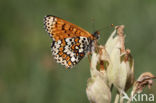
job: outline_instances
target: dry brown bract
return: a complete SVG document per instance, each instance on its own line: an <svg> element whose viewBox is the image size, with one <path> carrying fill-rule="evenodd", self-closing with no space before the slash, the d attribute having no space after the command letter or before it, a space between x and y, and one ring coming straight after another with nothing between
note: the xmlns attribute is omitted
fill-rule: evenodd
<svg viewBox="0 0 156 103"><path fill-rule="evenodd" d="M148 86L148 87L150 90L153 83L153 79L156 79L156 78L153 74L149 72L144 72L146 73L142 73L138 79L134 84L133 89L133 94L131 95L134 95L136 93L141 93L146 86Z"/></svg>

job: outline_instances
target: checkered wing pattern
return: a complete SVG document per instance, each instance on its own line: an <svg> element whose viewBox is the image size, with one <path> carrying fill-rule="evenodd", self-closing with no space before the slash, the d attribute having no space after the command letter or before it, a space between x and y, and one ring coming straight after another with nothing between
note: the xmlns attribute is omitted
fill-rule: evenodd
<svg viewBox="0 0 156 103"><path fill-rule="evenodd" d="M51 50L55 60L56 60L56 62L61 64L65 66L67 68L72 68L75 64L79 63L79 62L85 55L89 50L90 52L93 37L92 34L89 33L83 29L69 22L57 17L53 16L46 16L44 19L45 28L48 33L49 33L53 40L53 42L51 46L52 50Z"/></svg>
<svg viewBox="0 0 156 103"><path fill-rule="evenodd" d="M62 40L58 40L57 42L55 41L54 40L51 47L52 49L52 53L56 62L61 64L68 68L70 68L74 66L75 64L79 63L79 62L85 55L88 51L90 47L90 39L85 37L74 37L72 38L66 38ZM62 45L63 43L64 41L66 44L67 45Z"/></svg>
<svg viewBox="0 0 156 103"><path fill-rule="evenodd" d="M61 39L75 37L80 37L80 36L93 38L92 34L91 34L85 30L79 27L78 26L71 23L55 16L46 16L44 19L44 23L46 30L50 35L50 37L51 37L56 41L60 40Z"/></svg>

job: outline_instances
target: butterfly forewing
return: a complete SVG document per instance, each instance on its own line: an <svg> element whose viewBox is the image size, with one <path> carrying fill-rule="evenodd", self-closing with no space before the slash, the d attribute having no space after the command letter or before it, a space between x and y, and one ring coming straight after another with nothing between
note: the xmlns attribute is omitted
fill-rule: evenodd
<svg viewBox="0 0 156 103"><path fill-rule="evenodd" d="M55 16L46 16L44 19L44 21L45 27L47 31L54 40L55 38L55 41L66 38L73 37L80 37L80 36L93 38L93 37L90 33L74 24L71 23L67 21L62 19Z"/></svg>

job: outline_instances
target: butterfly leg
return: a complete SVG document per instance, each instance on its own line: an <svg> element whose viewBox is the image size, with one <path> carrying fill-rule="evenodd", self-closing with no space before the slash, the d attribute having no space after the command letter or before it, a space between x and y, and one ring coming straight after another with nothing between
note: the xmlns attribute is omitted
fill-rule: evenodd
<svg viewBox="0 0 156 103"><path fill-rule="evenodd" d="M94 44L95 50L96 51L94 52L99 53L99 49L98 42L96 40Z"/></svg>
<svg viewBox="0 0 156 103"><path fill-rule="evenodd" d="M88 60L91 67L91 52L88 52L87 57L88 55Z"/></svg>

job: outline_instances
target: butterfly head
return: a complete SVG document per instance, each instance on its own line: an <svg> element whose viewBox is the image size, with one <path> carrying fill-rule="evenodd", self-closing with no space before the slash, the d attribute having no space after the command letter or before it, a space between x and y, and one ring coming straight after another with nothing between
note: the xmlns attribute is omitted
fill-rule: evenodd
<svg viewBox="0 0 156 103"><path fill-rule="evenodd" d="M100 35L99 31L97 31L92 34L94 38L94 40L98 40L100 36Z"/></svg>

